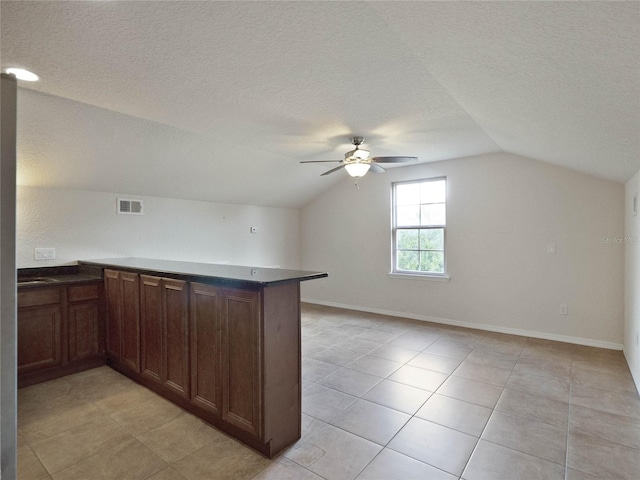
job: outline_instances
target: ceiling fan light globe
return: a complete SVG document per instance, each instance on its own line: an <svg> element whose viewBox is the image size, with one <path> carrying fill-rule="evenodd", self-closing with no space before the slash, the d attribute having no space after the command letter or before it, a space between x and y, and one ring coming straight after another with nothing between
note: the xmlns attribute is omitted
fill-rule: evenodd
<svg viewBox="0 0 640 480"><path fill-rule="evenodd" d="M370 167L370 163L360 163L356 162L345 165L345 169L350 176L357 178L364 176L368 171Z"/></svg>

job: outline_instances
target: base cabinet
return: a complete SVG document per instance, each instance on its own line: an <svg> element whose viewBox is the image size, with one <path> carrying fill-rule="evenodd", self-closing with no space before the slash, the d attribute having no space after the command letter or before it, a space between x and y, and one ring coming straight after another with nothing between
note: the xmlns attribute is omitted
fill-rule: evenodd
<svg viewBox="0 0 640 480"><path fill-rule="evenodd" d="M188 284L184 281L145 275L140 275L141 318L141 375L184 397L189 398L190 383L189 368L189 307Z"/></svg>
<svg viewBox="0 0 640 480"><path fill-rule="evenodd" d="M193 405L218 418L220 417L222 398L221 383L221 289L215 286L197 283L192 283L190 287L190 350L191 372L191 401Z"/></svg>
<svg viewBox="0 0 640 480"><path fill-rule="evenodd" d="M18 384L21 387L48 380L96 366L104 363L103 323L101 319L101 283L64 286L46 286L18 290L18 313L17 318L18 356L17 360Z"/></svg>
<svg viewBox="0 0 640 480"><path fill-rule="evenodd" d="M110 361L136 373L140 373L140 306L139 275L134 273L105 270L104 274L107 305L107 355Z"/></svg>
<svg viewBox="0 0 640 480"><path fill-rule="evenodd" d="M212 285L191 283L191 341L192 393L191 400L194 404L230 424L257 437L261 435L261 422L260 327L259 298L258 292L220 288Z"/></svg>
<svg viewBox="0 0 640 480"><path fill-rule="evenodd" d="M61 304L47 305L23 309L19 312L18 329L18 365L17 370L19 375L62 365L62 309Z"/></svg>
<svg viewBox="0 0 640 480"><path fill-rule="evenodd" d="M260 403L261 375L259 362L260 356L260 327L259 296L257 292L251 291L221 289L222 349L222 419L258 437L261 432Z"/></svg>
<svg viewBox="0 0 640 480"><path fill-rule="evenodd" d="M120 371L266 455L271 457L300 438L301 417L299 284L295 283L273 287L231 288L227 285L210 284L114 270L104 270L108 309L108 350L110 363ZM126 344L132 353L139 352L139 370L133 369L124 357ZM137 298L132 287L128 300L124 290L129 285L138 285Z"/></svg>
<svg viewBox="0 0 640 480"><path fill-rule="evenodd" d="M68 341L69 361L73 362L96 357L103 354L101 338L102 336L100 316L100 285L92 285L68 287L68 309L67 313L68 321Z"/></svg>

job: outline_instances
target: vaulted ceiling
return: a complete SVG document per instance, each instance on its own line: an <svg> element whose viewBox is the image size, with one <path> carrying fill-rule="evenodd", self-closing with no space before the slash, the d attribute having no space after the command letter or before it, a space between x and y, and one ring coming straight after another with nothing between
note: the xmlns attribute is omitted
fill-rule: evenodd
<svg viewBox="0 0 640 480"><path fill-rule="evenodd" d="M22 66L39 73L41 82L19 85L19 184L95 190L247 204L299 207L347 176L344 171L320 178L327 165L299 165L300 160L340 159L349 148L350 135L363 135L373 155L413 155L426 162L505 151L622 182L640 170L640 2L406 2L84 1L1 1L1 67Z"/></svg>

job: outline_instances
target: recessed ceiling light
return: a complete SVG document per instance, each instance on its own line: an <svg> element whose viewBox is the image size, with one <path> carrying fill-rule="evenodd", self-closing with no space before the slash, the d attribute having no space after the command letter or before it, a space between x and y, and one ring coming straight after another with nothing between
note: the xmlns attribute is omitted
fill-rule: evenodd
<svg viewBox="0 0 640 480"><path fill-rule="evenodd" d="M25 69L19 68L10 67L3 70L8 74L12 74L15 75L17 79L25 81L34 82L39 80L39 76L36 74Z"/></svg>

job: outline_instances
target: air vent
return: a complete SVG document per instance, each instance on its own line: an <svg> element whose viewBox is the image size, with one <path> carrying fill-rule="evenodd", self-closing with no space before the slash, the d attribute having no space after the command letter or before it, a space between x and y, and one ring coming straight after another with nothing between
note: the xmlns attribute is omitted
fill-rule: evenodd
<svg viewBox="0 0 640 480"><path fill-rule="evenodd" d="M117 198L117 213L120 214L143 215L143 202L140 200L129 199Z"/></svg>

